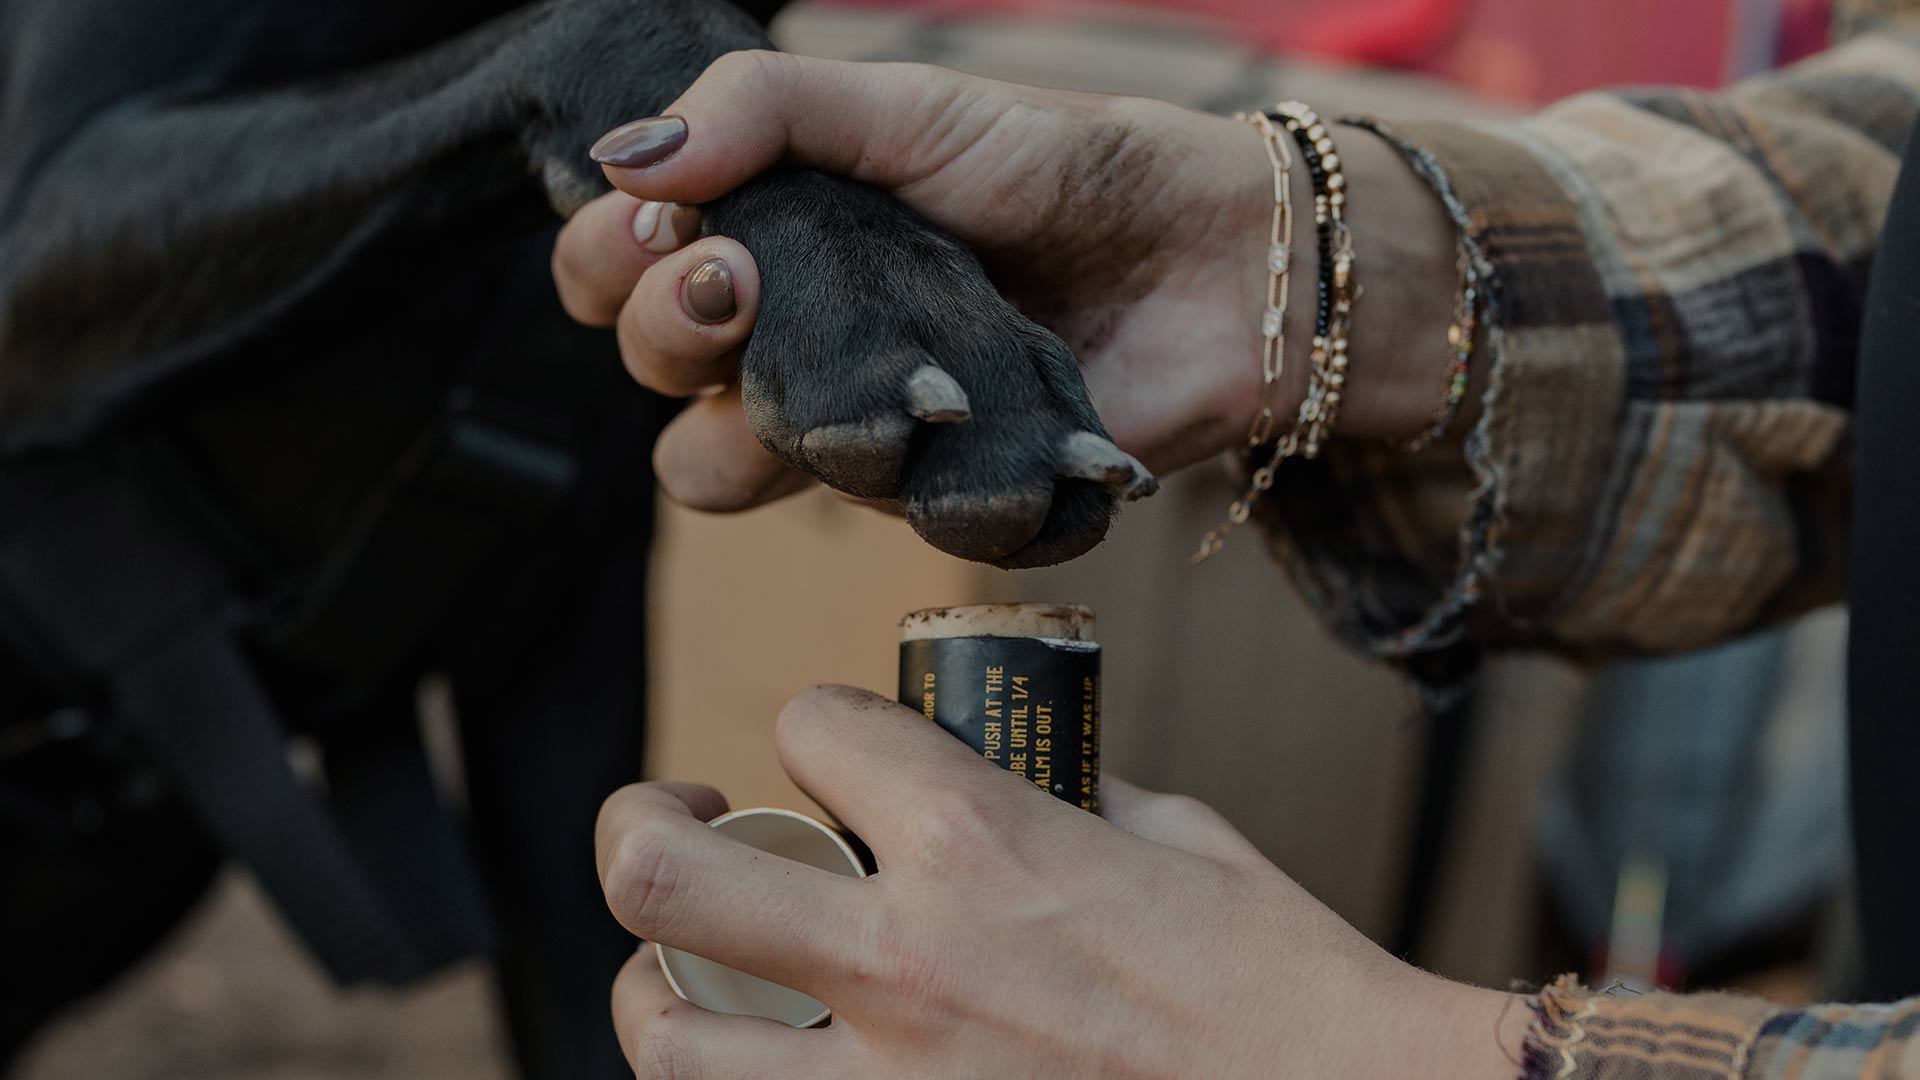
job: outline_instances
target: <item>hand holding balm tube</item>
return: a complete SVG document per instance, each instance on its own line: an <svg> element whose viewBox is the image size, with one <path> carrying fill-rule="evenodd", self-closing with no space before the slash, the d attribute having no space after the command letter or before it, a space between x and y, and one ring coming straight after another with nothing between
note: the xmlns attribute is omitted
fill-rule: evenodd
<svg viewBox="0 0 1920 1080"><path fill-rule="evenodd" d="M1098 812L1100 647L1093 639L1093 613L1084 607L1046 604L997 604L921 610L902 620L899 700L961 739L988 760L1089 811ZM689 953L654 944L657 960L672 990L683 999L710 1010L765 1017L797 1027L816 1027L830 1020L828 1006L804 994ZM768 853L849 876L864 877L872 868L847 836L830 825L789 810L758 808L723 814L710 824L734 839Z"/></svg>
<svg viewBox="0 0 1920 1080"><path fill-rule="evenodd" d="M898 700L954 734L988 760L1089 811L1098 813L1100 690L1100 647L1094 639L1094 614L1085 607L1056 604L987 604L916 611L902 620Z"/></svg>

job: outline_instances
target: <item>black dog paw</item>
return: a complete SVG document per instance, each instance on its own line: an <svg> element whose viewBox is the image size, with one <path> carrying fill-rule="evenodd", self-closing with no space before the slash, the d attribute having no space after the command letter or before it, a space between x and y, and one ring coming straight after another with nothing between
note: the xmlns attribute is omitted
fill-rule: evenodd
<svg viewBox="0 0 1920 1080"><path fill-rule="evenodd" d="M735 238L755 254L763 280L760 314L742 361L743 399L757 437L782 460L851 495L898 500L919 535L950 554L1009 568L1049 565L1080 555L1103 539L1119 500L1150 494L1156 482L1140 464L1113 445L1093 408L1073 356L1059 339L1022 316L997 293L977 259L889 195L809 170L780 167L705 208L706 231ZM553 0L528 18L537 20L513 65L529 82L534 118L521 137L552 202L565 213L606 187L584 150L602 131L662 108L721 51L765 45L760 28L725 4L655 1L649 20L635 20L626 0ZM621 78L578 79L581 71L629 73Z"/></svg>
<svg viewBox="0 0 1920 1080"><path fill-rule="evenodd" d="M1145 496L1158 486L1146 469L1112 443L1092 406L1073 355L1058 338L1023 317L996 292L976 258L893 199L870 188L805 170L780 168L707 208L706 228L741 241L755 255L763 280L761 311L742 361L743 397L755 434L779 458L852 496L899 500L915 530L933 546L960 557L1009 568L1049 565L1083 554L1104 538L1119 500Z"/></svg>

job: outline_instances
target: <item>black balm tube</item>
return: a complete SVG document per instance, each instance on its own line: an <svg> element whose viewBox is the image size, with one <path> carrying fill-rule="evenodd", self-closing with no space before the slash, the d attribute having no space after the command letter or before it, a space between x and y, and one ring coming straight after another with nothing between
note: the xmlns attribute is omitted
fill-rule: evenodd
<svg viewBox="0 0 1920 1080"><path fill-rule="evenodd" d="M1098 813L1101 650L1093 635L1094 615L1087 607L1054 604L992 604L922 610L902 619L898 700L949 731L987 759L1082 809Z"/></svg>

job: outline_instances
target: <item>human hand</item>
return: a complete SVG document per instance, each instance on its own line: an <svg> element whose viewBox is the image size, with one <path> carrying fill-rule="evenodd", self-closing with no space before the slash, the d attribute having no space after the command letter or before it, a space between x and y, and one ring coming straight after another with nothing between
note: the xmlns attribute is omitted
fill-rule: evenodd
<svg viewBox="0 0 1920 1080"><path fill-rule="evenodd" d="M1260 396L1259 352L1271 176L1257 133L1246 125L1155 101L1021 87L914 64L859 64L757 52L723 56L666 113L676 118L640 130L651 152L602 155L653 164L605 170L619 190L588 206L564 229L554 255L555 277L568 310L587 323L619 326L622 354L636 379L667 394L731 385L757 310L760 282L751 255L720 236L693 242L692 216L637 201L686 205L711 200L781 160L833 171L890 191L979 253L1005 295L1074 350L1098 412L1120 446L1160 473L1215 455L1242 440ZM1438 205L1385 144L1356 131L1342 135L1357 237L1383 316L1356 328L1355 356L1379 356L1370 377L1350 380L1344 429L1359 435L1405 435L1418 428L1431 407L1452 290L1453 238ZM677 500L702 509L736 510L800 489L807 482L759 446L734 389L696 401L661 437L655 460L662 486ZM1295 364L1275 400L1283 416L1301 396L1305 365ZM1310 325L1310 289L1295 288L1294 327ZM1397 300L1389 278L1436 278ZM1311 244L1301 244L1295 275L1313 275ZM1426 330L1436 345L1427 351L1401 347ZM1396 365L1414 367L1405 388ZM634 243L635 215L648 242Z"/></svg>
<svg viewBox="0 0 1920 1080"><path fill-rule="evenodd" d="M1103 777L1104 820L1074 808L980 758L920 715L865 691L826 687L803 692L781 714L776 739L783 766L798 784L871 846L880 870L868 879L845 878L752 850L700 824L727 808L718 792L696 785L657 783L625 787L605 803L597 831L598 867L611 910L633 933L804 991L835 1010L830 1027L800 1031L770 1020L708 1012L674 997L647 949L626 965L613 988L613 1015L625 1053L641 1077L1065 1077L1490 1076L1512 1072L1496 1037L1507 996L1450 984L1390 958L1288 879L1217 814L1189 798L1151 794Z"/></svg>

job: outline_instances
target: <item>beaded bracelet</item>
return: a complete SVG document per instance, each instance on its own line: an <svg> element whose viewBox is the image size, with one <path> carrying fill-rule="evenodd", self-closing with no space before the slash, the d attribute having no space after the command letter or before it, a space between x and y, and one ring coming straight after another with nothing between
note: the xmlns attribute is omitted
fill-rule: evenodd
<svg viewBox="0 0 1920 1080"><path fill-rule="evenodd" d="M1427 428L1418 435L1397 445L1406 452L1420 452L1446 436L1464 400L1469 382L1482 292L1478 272L1463 244L1457 254L1461 277L1461 287L1457 298L1454 318L1448 327L1449 369L1442 400Z"/></svg>
<svg viewBox="0 0 1920 1080"><path fill-rule="evenodd" d="M1315 332L1312 343L1313 372L1299 413L1300 456L1315 458L1334 430L1345 381L1352 304L1358 293L1352 277L1354 257L1350 234L1345 218L1346 178L1333 141L1317 113L1300 101L1285 101L1278 104L1273 113L1297 142L1313 182L1319 266Z"/></svg>

